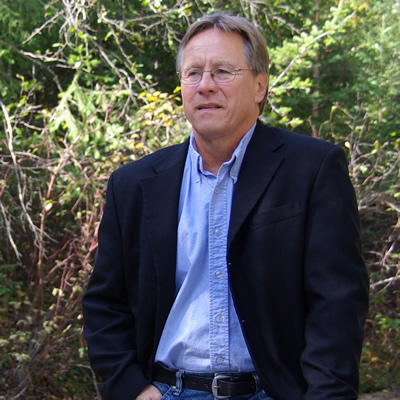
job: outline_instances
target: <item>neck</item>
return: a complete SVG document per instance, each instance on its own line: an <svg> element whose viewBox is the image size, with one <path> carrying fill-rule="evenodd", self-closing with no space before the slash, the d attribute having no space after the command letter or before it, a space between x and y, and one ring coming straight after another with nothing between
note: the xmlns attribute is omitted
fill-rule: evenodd
<svg viewBox="0 0 400 400"><path fill-rule="evenodd" d="M214 173L212 174L217 175L220 168L223 163L230 160L231 157L243 136L242 136L235 140L229 139L231 140L212 140L208 141L202 140L195 134L195 137L197 149L201 156L203 160L203 168L208 171Z"/></svg>
<svg viewBox="0 0 400 400"><path fill-rule="evenodd" d="M234 151L253 124L252 123L240 132L236 132L231 134L222 133L218 134L216 131L213 135L210 131L206 134L199 133L198 131L193 130L195 140L197 149L203 160L203 168L208 171L216 175L217 175L220 168L223 163L230 160Z"/></svg>

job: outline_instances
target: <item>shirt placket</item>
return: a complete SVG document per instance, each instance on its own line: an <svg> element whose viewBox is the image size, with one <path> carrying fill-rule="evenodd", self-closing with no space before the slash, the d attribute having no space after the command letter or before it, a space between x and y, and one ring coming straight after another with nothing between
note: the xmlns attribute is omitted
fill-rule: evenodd
<svg viewBox="0 0 400 400"><path fill-rule="evenodd" d="M230 366L229 359L229 310L228 306L229 294L229 287L226 260L227 232L227 218L228 214L227 209L227 187L229 174L220 172L210 202L209 227L209 276L210 298L210 349L211 369L215 371L228 371Z"/></svg>

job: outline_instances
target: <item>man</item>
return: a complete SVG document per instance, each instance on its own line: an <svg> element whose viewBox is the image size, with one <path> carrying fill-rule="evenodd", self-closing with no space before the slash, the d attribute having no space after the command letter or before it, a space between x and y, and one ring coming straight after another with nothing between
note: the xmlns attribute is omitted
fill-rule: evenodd
<svg viewBox="0 0 400 400"><path fill-rule="evenodd" d="M216 398L293 400L302 399L357 399L358 365L363 337L363 325L368 305L368 279L360 253L359 225L355 195L349 179L344 152L334 145L312 138L263 125L257 118L264 106L268 83L268 55L262 36L254 26L244 18L213 13L190 26L180 46L177 61L185 113L193 128L190 139L183 144L164 149L118 170L110 178L105 209L99 232L99 246L95 266L83 304L86 336L92 368L104 379L100 387L104 400L146 400L171 399L212 399Z"/></svg>

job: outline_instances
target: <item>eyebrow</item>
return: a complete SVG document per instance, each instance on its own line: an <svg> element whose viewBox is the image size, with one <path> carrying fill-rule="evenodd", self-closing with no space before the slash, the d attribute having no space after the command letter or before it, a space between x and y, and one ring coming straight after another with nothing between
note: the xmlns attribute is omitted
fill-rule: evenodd
<svg viewBox="0 0 400 400"><path fill-rule="evenodd" d="M212 64L211 68L214 68L218 66L233 66L233 64L228 62L216 62ZM199 63L194 63L187 66L188 67L182 68L185 70L194 68L199 69L203 69L203 65L202 67Z"/></svg>

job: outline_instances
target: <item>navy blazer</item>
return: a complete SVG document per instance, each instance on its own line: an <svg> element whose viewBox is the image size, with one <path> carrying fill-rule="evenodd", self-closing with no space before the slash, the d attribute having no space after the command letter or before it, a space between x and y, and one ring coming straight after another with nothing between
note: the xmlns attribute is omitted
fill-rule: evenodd
<svg viewBox="0 0 400 400"><path fill-rule="evenodd" d="M368 276L361 257L360 230L355 194L349 178L344 151L335 145L306 136L265 126L259 121L246 152L234 194L229 232L227 260L231 290L235 306L248 347L263 388L269 396L277 400L357 399L358 369L363 337L363 326L368 306ZM107 199L99 231L99 244L94 270L83 300L84 328L91 365L104 381L99 385L104 400L134 400L138 393L152 381L153 360L162 331L175 297L175 278L179 192L188 146L187 142L163 149L117 170L110 178L107 193Z"/></svg>

